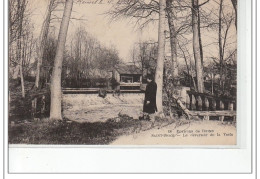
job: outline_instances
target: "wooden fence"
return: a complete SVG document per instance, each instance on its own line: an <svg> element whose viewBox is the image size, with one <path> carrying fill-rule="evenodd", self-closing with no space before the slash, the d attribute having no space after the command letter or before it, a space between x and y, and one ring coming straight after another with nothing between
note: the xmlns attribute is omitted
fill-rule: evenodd
<svg viewBox="0 0 260 179"><path fill-rule="evenodd" d="M236 122L236 100L231 98L229 98L217 97L212 95L190 91L187 91L186 100L187 101L183 102L186 108L186 113L187 113L192 116L199 116L206 120L209 120L210 116L214 116L217 117L223 122L225 117L232 117L234 122L235 120Z"/></svg>

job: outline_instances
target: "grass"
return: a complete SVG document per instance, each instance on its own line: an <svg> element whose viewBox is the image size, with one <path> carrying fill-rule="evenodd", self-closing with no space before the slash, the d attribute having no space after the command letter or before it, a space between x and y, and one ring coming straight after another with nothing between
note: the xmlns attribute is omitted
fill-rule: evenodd
<svg viewBox="0 0 260 179"><path fill-rule="evenodd" d="M10 81L9 85L10 91L10 101L8 135L10 145L11 144L76 144L99 145L104 145L116 140L119 136L132 134L151 129L152 128L167 125L172 122L167 119L157 119L155 123L148 121L140 121L126 115L119 115L115 118L109 119L105 122L85 123L79 123L70 121L66 119L59 121L54 121L48 120L48 115L36 116L37 121L32 119L31 112L31 94L34 93L32 88L34 84L26 81L25 87L26 95L25 99L21 97L21 87L17 81Z"/></svg>
<svg viewBox="0 0 260 179"><path fill-rule="evenodd" d="M36 121L17 124L9 124L9 128L8 135L10 144L76 144L99 145L103 145L108 144L113 141L118 137L122 135L127 135L151 129L156 127L159 128L163 126L168 125L174 121L166 118L162 119L157 119L155 123L148 121L143 121L137 120L125 115L120 115L116 118L110 119L105 122L85 123L81 123L73 122L66 120L57 121L53 121L46 119L40 121Z"/></svg>

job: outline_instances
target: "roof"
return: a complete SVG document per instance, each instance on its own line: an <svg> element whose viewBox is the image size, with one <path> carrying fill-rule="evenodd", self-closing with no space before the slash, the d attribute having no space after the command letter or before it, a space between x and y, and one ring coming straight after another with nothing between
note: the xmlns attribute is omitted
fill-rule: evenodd
<svg viewBox="0 0 260 179"><path fill-rule="evenodd" d="M141 75L142 73L142 72L137 66L133 65L119 65L114 68L118 71L119 74L136 74Z"/></svg>

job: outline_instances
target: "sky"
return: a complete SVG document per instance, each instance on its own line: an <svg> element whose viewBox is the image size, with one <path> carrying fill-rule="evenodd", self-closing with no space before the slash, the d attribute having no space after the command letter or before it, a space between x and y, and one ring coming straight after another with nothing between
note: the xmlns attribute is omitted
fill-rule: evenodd
<svg viewBox="0 0 260 179"><path fill-rule="evenodd" d="M89 33L100 41L102 45L115 47L119 53L119 57L124 61L131 61L130 53L134 45L139 42L143 40L148 40L157 41L158 37L158 23L151 24L147 27L141 30L134 26L134 22L129 19L124 19L117 21L111 22L108 18L104 13L112 6L106 3L74 3L71 17L73 18L70 23L67 38L67 44L69 43L76 29L80 26L85 28L88 33ZM218 32L206 29L201 30L205 61L209 59L213 56L218 57L218 45L216 44L218 37ZM34 24L35 29L34 32L35 36L39 36L39 34L49 0L29 0L30 6L32 13L32 21ZM234 24L230 29L228 37L230 43L232 44L230 46L232 50L236 44L236 30ZM202 7L208 11L215 10L216 16L218 15L217 12L218 7L216 1L218 0L209 0L211 1ZM224 9L224 11L232 11L232 6L230 1L223 1L227 5ZM191 42L187 47L191 55L192 53L192 46ZM51 23L58 30L61 23ZM62 16L62 8L58 8L61 10L59 13L55 12L58 16ZM169 43L166 43L168 46L166 54L169 54ZM188 36L192 41L192 33ZM93 1L93 0L76 0L79 1ZM85 19L83 20L75 20L74 18L79 19ZM183 59L179 59L179 61L184 61ZM105 2L108 0L104 0L101 2Z"/></svg>
<svg viewBox="0 0 260 179"><path fill-rule="evenodd" d="M73 7L73 11L71 17L74 18L70 21L69 28L67 38L67 43L71 41L72 35L79 26L83 27L93 36L98 39L101 43L107 47L114 46L118 50L120 58L126 61L130 61L130 52L135 44L142 40L152 40L157 41L158 28L157 25L151 25L145 29L141 30L135 27L133 22L130 22L130 20L124 19L117 21L111 22L108 17L104 14L111 6L107 4L82 4L74 3ZM35 28L34 32L37 37L39 35L42 23L43 22L48 1L46 0L33 0L30 5L33 10L32 22L35 23ZM54 23L56 29L59 29L59 23ZM85 19L83 20L75 20L77 19Z"/></svg>

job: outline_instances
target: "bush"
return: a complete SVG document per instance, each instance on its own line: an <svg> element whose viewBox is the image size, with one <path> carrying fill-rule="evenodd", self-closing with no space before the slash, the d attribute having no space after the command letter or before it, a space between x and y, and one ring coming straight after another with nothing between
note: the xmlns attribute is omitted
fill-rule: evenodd
<svg viewBox="0 0 260 179"><path fill-rule="evenodd" d="M25 98L22 98L21 93L21 88L19 84L18 85L17 80L9 80L10 97L9 102L9 122L12 121L28 120L32 119L32 100L37 97L37 106L35 116L33 116L37 118L48 117L50 109L50 92L48 88L45 88L37 91L33 89L34 83L26 81L25 82ZM45 107L45 110L41 114L41 110L44 103ZM44 94L45 98L43 102L42 97Z"/></svg>

